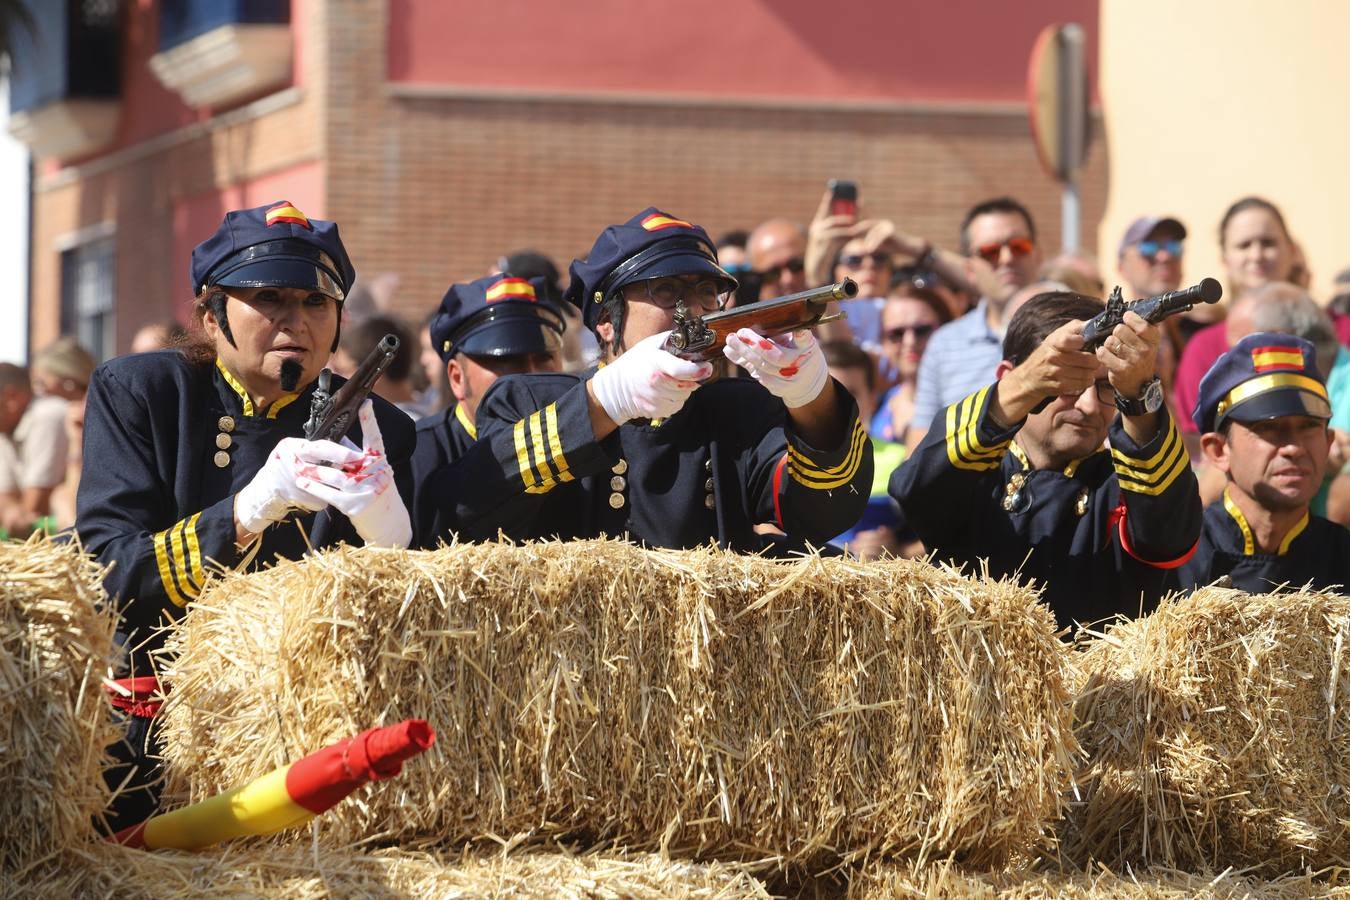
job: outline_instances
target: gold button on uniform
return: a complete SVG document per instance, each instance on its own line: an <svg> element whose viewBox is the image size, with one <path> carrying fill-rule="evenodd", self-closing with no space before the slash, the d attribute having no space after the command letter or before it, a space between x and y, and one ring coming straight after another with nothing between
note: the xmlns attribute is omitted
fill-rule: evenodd
<svg viewBox="0 0 1350 900"><path fill-rule="evenodd" d="M219 418L218 423L219 429L223 432L232 432L235 426L235 420L230 416L226 415Z"/></svg>
<svg viewBox="0 0 1350 900"><path fill-rule="evenodd" d="M714 495L708 494L705 498L705 507L711 510L715 508L715 500Z"/></svg>
<svg viewBox="0 0 1350 900"><path fill-rule="evenodd" d="M705 482L705 490L712 492L714 488L714 482L712 478L708 478Z"/></svg>
<svg viewBox="0 0 1350 900"><path fill-rule="evenodd" d="M226 450L230 448L232 444L232 439L229 434L221 433L216 436L215 442L218 449L222 450Z"/></svg>
<svg viewBox="0 0 1350 900"><path fill-rule="evenodd" d="M616 492L625 490L626 484L626 480L620 475L616 475L611 478L610 483L611 489Z"/></svg>
<svg viewBox="0 0 1350 900"><path fill-rule="evenodd" d="M612 472L617 475L622 475L626 473L628 469L628 465L625 459L621 458L612 468Z"/></svg>
<svg viewBox="0 0 1350 900"><path fill-rule="evenodd" d="M616 492L611 494L609 498L609 504L612 508L617 509L624 507L625 500L624 495Z"/></svg>
<svg viewBox="0 0 1350 900"><path fill-rule="evenodd" d="M704 467L706 472L711 472L712 467L712 463L711 459L706 459Z"/></svg>
<svg viewBox="0 0 1350 900"><path fill-rule="evenodd" d="M215 465L220 468L223 468L229 465L230 461L230 455L222 449L214 454L213 460Z"/></svg>

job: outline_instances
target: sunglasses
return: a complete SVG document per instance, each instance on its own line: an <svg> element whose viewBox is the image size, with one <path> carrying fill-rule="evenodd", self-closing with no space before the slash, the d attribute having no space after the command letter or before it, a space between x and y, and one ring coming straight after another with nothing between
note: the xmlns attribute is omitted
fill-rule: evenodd
<svg viewBox="0 0 1350 900"><path fill-rule="evenodd" d="M758 273L764 281L772 281L776 280L780 277L784 270L796 274L803 272L805 263L803 257L791 257L782 264L770 267Z"/></svg>
<svg viewBox="0 0 1350 900"><path fill-rule="evenodd" d="M1181 240L1170 239L1161 241L1155 240L1142 241L1137 244L1137 248L1141 256L1151 261L1161 252L1166 251L1171 257L1180 258L1183 253L1183 244Z"/></svg>
<svg viewBox="0 0 1350 900"><path fill-rule="evenodd" d="M1007 248L1015 258L1024 258L1033 252L1035 245L1031 239L1018 237L1002 242L986 244L976 248L976 254L992 265L997 265L1002 253L1003 248Z"/></svg>
<svg viewBox="0 0 1350 900"><path fill-rule="evenodd" d="M910 326L902 326L886 330L882 335L884 341L890 343L901 343L907 335L912 334L916 341L922 341L928 338L935 331L937 326L930 324L922 324Z"/></svg>
<svg viewBox="0 0 1350 900"><path fill-rule="evenodd" d="M878 267L891 264L891 257L887 254L880 252L874 252L867 254L854 254L842 255L839 259L839 263L847 268L856 269L861 268L866 260L870 260Z"/></svg>

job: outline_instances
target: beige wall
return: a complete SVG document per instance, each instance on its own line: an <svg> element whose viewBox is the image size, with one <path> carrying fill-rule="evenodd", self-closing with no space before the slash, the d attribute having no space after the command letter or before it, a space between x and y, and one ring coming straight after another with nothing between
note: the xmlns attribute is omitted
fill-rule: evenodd
<svg viewBox="0 0 1350 900"><path fill-rule="evenodd" d="M1100 26L1100 90L1111 164L1107 210L1100 229L1100 254L1111 281L1119 236L1135 216L1147 213L1177 215L1190 229L1184 275L1188 284L1210 274L1223 280L1217 245L1217 224L1227 206L1242 195L1260 194L1281 207L1294 238L1303 245L1312 272L1314 297L1325 303L1334 274L1350 265L1350 238L1341 225L1350 206L1350 178L1346 177L1350 149L1350 80L1344 75L1350 22L1350 3L1321 0L1277 4L1262 0L1102 0Z"/></svg>

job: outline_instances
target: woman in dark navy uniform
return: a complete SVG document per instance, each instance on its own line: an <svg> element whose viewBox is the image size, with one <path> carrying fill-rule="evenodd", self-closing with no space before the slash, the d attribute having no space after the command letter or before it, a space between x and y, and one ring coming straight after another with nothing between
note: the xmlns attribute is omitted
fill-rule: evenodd
<svg viewBox="0 0 1350 900"><path fill-rule="evenodd" d="M603 347L604 365L582 374L519 374L496 380L476 414L479 440L454 463L437 469L418 484L417 517L424 542L456 534L463 540L493 539L500 530L510 538L626 536L652 547L691 548L711 542L742 552L760 552L769 544L756 529L770 524L788 537L768 548L779 553L808 541L821 544L859 520L872 483L872 452L852 397L829 377L823 355L811 334L763 336L745 327L727 338L722 353L754 377L710 381L712 365L680 358L662 348L679 314L715 312L737 284L719 265L705 229L651 207L626 222L608 227L585 258L574 262L565 299L577 307Z"/></svg>
<svg viewBox="0 0 1350 900"><path fill-rule="evenodd" d="M358 424L341 444L302 438L316 379L337 342L342 303L355 275L334 223L309 219L288 202L228 213L215 235L194 250L192 264L196 316L203 338L193 346L114 359L96 369L88 393L84 438L85 468L78 492L76 531L86 550L110 568L104 583L120 614L118 637L126 652L121 679L109 693L114 705L129 716L127 745L112 748L120 763L107 777L114 786L131 777L109 820L115 828L136 823L156 806L154 716L158 690L149 654L164 641L159 627L175 621L198 594L208 571L261 565L304 555L317 515L328 517L325 542L407 547L412 537L407 505L411 497L412 420L377 397L362 407Z"/></svg>

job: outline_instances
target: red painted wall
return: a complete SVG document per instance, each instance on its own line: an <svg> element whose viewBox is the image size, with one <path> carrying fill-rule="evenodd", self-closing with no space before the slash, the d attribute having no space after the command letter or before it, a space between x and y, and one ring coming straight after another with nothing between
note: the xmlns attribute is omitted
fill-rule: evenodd
<svg viewBox="0 0 1350 900"><path fill-rule="evenodd" d="M1037 32L1049 23L1076 21L1088 32L1090 72L1096 68L1098 4L1076 0L1029 0L1017 3L992 3L987 0L852 0L824 3L814 0L683 0L673 3L597 0L551 3L534 0L389 0L388 78L395 82L535 90L647 92L721 96L948 102L1022 102L1029 54Z"/></svg>

